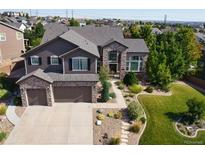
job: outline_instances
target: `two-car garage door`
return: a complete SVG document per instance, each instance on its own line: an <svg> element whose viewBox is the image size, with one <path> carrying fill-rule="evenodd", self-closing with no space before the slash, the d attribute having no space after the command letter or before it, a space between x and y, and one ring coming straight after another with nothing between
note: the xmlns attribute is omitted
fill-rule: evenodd
<svg viewBox="0 0 205 154"><path fill-rule="evenodd" d="M92 98L92 91L91 86L77 86L75 87L69 86L67 87L53 87L54 101L58 103L59 102L91 102ZM45 105L49 104L47 102L46 89L27 89L27 93L29 105Z"/></svg>
<svg viewBox="0 0 205 154"><path fill-rule="evenodd" d="M55 102L91 102L91 95L92 97L91 87L89 86L70 86L68 87L55 87L53 88L54 92L54 98Z"/></svg>

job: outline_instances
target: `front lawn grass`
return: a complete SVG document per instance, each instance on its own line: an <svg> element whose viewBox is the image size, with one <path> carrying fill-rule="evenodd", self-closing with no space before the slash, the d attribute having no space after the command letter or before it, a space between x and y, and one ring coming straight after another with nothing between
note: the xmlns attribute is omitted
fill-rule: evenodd
<svg viewBox="0 0 205 154"><path fill-rule="evenodd" d="M189 86L177 84L172 84L171 86L171 90L173 94L172 96L160 96L146 95L142 95L138 96L140 102L143 106L145 110L148 119L147 124L147 126L140 140L140 144L195 144L205 144L205 131L199 132L198 136L196 138L192 139L181 136L175 129L174 124L180 113L187 111L186 101L191 98L195 97L200 100L203 100L205 103L205 95L196 90Z"/></svg>

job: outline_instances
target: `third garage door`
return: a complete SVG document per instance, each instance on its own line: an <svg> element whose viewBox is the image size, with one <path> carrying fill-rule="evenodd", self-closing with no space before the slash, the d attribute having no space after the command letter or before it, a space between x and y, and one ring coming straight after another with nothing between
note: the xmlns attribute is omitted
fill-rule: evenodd
<svg viewBox="0 0 205 154"><path fill-rule="evenodd" d="M68 87L54 87L54 96L55 102L91 102L91 98L92 94L91 91L91 87L82 86L74 87L70 86Z"/></svg>

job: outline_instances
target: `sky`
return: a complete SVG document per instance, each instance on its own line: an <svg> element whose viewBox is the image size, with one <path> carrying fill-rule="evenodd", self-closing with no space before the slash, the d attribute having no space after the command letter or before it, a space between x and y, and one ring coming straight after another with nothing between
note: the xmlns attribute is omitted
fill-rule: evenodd
<svg viewBox="0 0 205 154"><path fill-rule="evenodd" d="M205 9L202 10L198 9L182 9L178 10L174 9L165 10L161 9L138 9L132 10L134 9L75 9L74 8L73 13L74 18L91 18L95 19L100 18L111 18L124 19L145 20L164 20L165 13L167 16L167 21L194 21L205 22ZM30 10L32 15L47 16L51 15L52 16L66 16L66 9L41 9L35 10L37 9L28 10L30 9L24 10L15 10L13 9L12 11L22 11L30 13ZM68 17L72 17L72 9L67 9ZM8 11L12 10L6 9L8 10L2 10L1 8L0 12Z"/></svg>

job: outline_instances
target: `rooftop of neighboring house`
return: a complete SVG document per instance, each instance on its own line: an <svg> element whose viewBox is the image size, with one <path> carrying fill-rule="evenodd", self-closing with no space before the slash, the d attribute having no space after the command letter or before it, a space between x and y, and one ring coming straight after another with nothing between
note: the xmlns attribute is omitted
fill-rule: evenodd
<svg viewBox="0 0 205 154"><path fill-rule="evenodd" d="M19 30L19 28L13 25L3 22L0 21L0 24L13 29L15 30L23 33L23 31Z"/></svg>

